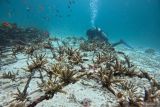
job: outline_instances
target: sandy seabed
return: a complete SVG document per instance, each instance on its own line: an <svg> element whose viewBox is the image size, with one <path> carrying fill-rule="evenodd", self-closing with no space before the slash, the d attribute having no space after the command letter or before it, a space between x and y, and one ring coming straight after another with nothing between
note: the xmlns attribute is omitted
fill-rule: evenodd
<svg viewBox="0 0 160 107"><path fill-rule="evenodd" d="M102 84L93 79L89 79L84 77L85 78L80 78L79 80L74 83L70 83L61 89L67 93L62 93L58 92L51 98L48 100L44 100L36 105L36 107L114 107L118 105L118 98L106 88L102 87ZM3 53L3 57L1 57L0 81L0 106L3 107L8 107L12 103L16 101L11 102L14 98L16 92L17 94L17 86L20 91L22 91L23 90L26 84L30 74L30 72L25 72L24 68L27 69L27 61L30 65L32 63L32 59L28 59L28 55L25 54L20 52L16 54L16 58L10 54L12 54L11 50L6 52L7 53ZM155 53L146 53L145 51L146 49L141 48L129 49L123 46L118 46L120 47L116 47L116 51L120 51L124 53L129 57L131 62L135 65L137 69L140 69L146 71L158 81L160 81L160 52L155 51ZM33 99L39 98L39 96L44 95L44 90L38 90L41 88L36 84L38 83L36 82L41 83L41 79L39 79L39 72L36 72L34 76L30 82L29 86L27 90L27 97L28 97L30 101L25 102L29 103L35 100ZM132 81L137 88L136 92L138 96L144 96L145 92L144 91L144 87L149 88L150 87L150 83L147 79L143 78L133 77L134 78L126 77L122 77L128 81ZM85 67L85 72L88 72L95 73L99 71L94 69L95 68L91 68L88 66L93 64L92 60L95 53L91 51L87 52L81 51L81 54L85 53L85 59L89 59L88 60L82 63L83 67ZM47 61L47 65L46 63L45 67L50 66L58 62L59 61L52 57L53 53L48 49L44 49L46 50L38 51L42 54L46 53L45 54L45 58ZM79 42L73 43L76 41L72 40L71 40L67 42L67 46L72 47L73 47L73 49L79 48ZM4 77L4 73L7 73L10 72L16 75L15 79L13 80ZM79 71L82 69L79 65L75 65L73 69ZM44 80L48 78L46 73L42 73ZM53 47L58 47L57 42L52 42ZM113 87L116 87L116 91L119 91L118 86L119 85L113 84ZM12 106L15 107L20 107L18 106ZM60 45L62 44L60 40ZM57 52L56 55L58 55Z"/></svg>

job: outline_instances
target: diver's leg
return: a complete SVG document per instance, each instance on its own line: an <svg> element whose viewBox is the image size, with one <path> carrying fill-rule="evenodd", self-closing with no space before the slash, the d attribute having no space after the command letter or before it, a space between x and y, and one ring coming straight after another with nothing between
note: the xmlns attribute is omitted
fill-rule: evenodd
<svg viewBox="0 0 160 107"><path fill-rule="evenodd" d="M135 49L132 47L124 41L122 40L120 40L120 41L112 44L112 47L118 46L118 45L122 44L128 47L128 48Z"/></svg>
<svg viewBox="0 0 160 107"><path fill-rule="evenodd" d="M118 42L114 43L113 42L111 46L114 47L119 45L123 43L120 41Z"/></svg>

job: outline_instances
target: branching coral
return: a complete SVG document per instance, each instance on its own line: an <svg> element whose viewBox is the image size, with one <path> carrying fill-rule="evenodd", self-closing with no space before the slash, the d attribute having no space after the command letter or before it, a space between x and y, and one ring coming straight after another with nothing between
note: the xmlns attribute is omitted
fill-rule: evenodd
<svg viewBox="0 0 160 107"><path fill-rule="evenodd" d="M132 66L133 67L129 66L131 67L124 66L126 65L124 64L117 59L116 59L114 63L110 63L110 67L109 65L111 71L114 72L115 77L116 76L123 76L136 77L136 76L140 78L142 78L141 74L137 72L136 71L136 67Z"/></svg>
<svg viewBox="0 0 160 107"><path fill-rule="evenodd" d="M95 61L93 58L93 62L97 64L102 64L100 63L106 62L104 63L110 62L114 60L114 56L110 53L100 52L102 53L98 52L96 55Z"/></svg>
<svg viewBox="0 0 160 107"><path fill-rule="evenodd" d="M44 69L45 67L46 62L47 64L47 60L45 58L45 53L44 55L40 54L41 55L35 54L34 57L31 57L32 61L32 63L31 64L27 63L28 65L28 69L25 69L26 71L31 72L36 69Z"/></svg>
<svg viewBox="0 0 160 107"><path fill-rule="evenodd" d="M117 60L119 59L116 59L114 64L111 64L111 68L110 68L113 73L114 71L114 75L123 75L126 71L126 67L122 64L121 63L121 62Z"/></svg>
<svg viewBox="0 0 160 107"><path fill-rule="evenodd" d="M20 45L16 45L16 46L12 48L12 55L15 56L17 56L15 55L19 52L23 52L25 48L25 46Z"/></svg>
<svg viewBox="0 0 160 107"><path fill-rule="evenodd" d="M139 77L148 79L153 87L157 87L155 88L160 89L160 85L156 79L147 72L141 70L141 75L140 73Z"/></svg>
<svg viewBox="0 0 160 107"><path fill-rule="evenodd" d="M79 49L83 51L96 51L96 45L92 43L90 43L86 41L81 43L80 42L80 46Z"/></svg>
<svg viewBox="0 0 160 107"><path fill-rule="evenodd" d="M64 46L68 46L68 43L64 40L62 41L61 41L63 45Z"/></svg>
<svg viewBox="0 0 160 107"><path fill-rule="evenodd" d="M27 98L28 93L27 95L27 90L29 86L31 80L35 73L35 71L32 71L30 75L24 88L22 92L18 89L20 88L17 88L18 93L14 94L17 96L13 97L16 99L14 100L23 101Z"/></svg>
<svg viewBox="0 0 160 107"><path fill-rule="evenodd" d="M55 48L53 48L51 40L48 40L47 43L43 43L43 47L46 49L54 50L53 49Z"/></svg>
<svg viewBox="0 0 160 107"><path fill-rule="evenodd" d="M27 106L28 107L35 107L36 105L44 100L48 100L52 98L54 95L55 94L58 92L65 93L66 93L66 92L62 90L63 85L61 84L56 84L50 80L46 83L43 84L45 84L43 88L42 89L45 93L45 94L36 99Z"/></svg>
<svg viewBox="0 0 160 107"><path fill-rule="evenodd" d="M28 63L28 69L24 69L27 71L31 73L28 78L27 82L24 88L23 92L21 92L17 87L18 93L17 95L16 93L17 97L16 95L16 100L19 100L24 101L26 98L27 94L27 90L29 86L31 80L34 75L36 70L39 70L44 69L44 66L47 62L45 58L44 60L44 56L46 55L41 55L43 54L39 55L35 55L35 56L34 60L32 57L32 64L29 65ZM41 72L40 70L39 72Z"/></svg>
<svg viewBox="0 0 160 107"><path fill-rule="evenodd" d="M15 80L16 78L16 74L11 72L7 72L9 73L4 73L2 74L2 78L7 79Z"/></svg>
<svg viewBox="0 0 160 107"><path fill-rule="evenodd" d="M78 49L74 49L71 47L70 49L69 47L65 49L65 53L68 55L68 59L70 59L74 54L78 52Z"/></svg>
<svg viewBox="0 0 160 107"><path fill-rule="evenodd" d="M63 55L65 52L65 47L63 46L59 46L57 49L57 51L59 55Z"/></svg>
<svg viewBox="0 0 160 107"><path fill-rule="evenodd" d="M124 81L123 79L119 79L115 78L113 72L108 70L106 71L102 71L102 69L98 72L98 76L101 82L102 86L106 88L110 91L115 95L116 95L116 93L112 86L113 84L120 83Z"/></svg>
<svg viewBox="0 0 160 107"><path fill-rule="evenodd" d="M26 107L32 107L36 106L36 105L44 100L48 100L53 97L55 93L59 92L63 93L67 93L66 92L62 90L62 88L70 83L74 83L75 82L82 77L89 74L85 73L82 73L78 75L76 75L78 74L74 72L76 71L72 71L68 68L70 67L63 67L59 64L55 64L52 68L53 71L50 71L51 75L54 75L60 79L58 80L52 81L51 79L47 81L49 82L45 82L41 84L39 84L40 88L45 92L45 94L41 96L34 101Z"/></svg>
<svg viewBox="0 0 160 107"><path fill-rule="evenodd" d="M160 90L153 86L151 88L147 90L148 89L144 88L145 93L144 100L145 102L158 103L159 103L160 94Z"/></svg>
<svg viewBox="0 0 160 107"><path fill-rule="evenodd" d="M125 61L125 63L126 63L128 68L132 68L134 66L130 61L129 57L123 52L118 51L117 53L122 55L124 57Z"/></svg>
<svg viewBox="0 0 160 107"><path fill-rule="evenodd" d="M136 107L143 107L144 105L148 105L149 107L152 105L153 106L158 106L160 94L160 90L159 90L152 88L148 90L145 87L145 93L144 97L142 97L138 96L137 89L138 91L137 87L138 88L133 82L129 82L127 81L123 83L121 83L121 84L123 92L119 92L117 95L118 101L121 107L124 107L127 103L127 105L133 107L131 106ZM149 106L149 102L151 105Z"/></svg>
<svg viewBox="0 0 160 107"><path fill-rule="evenodd" d="M33 54L36 49L34 46L30 46L32 47L29 47L25 49L26 53L27 55L28 53L28 57L33 55Z"/></svg>
<svg viewBox="0 0 160 107"><path fill-rule="evenodd" d="M73 57L72 55L69 61L71 64L77 64L75 65L82 63L88 59L84 59L82 55L81 56L80 52L75 52L77 53L73 54Z"/></svg>
<svg viewBox="0 0 160 107"><path fill-rule="evenodd" d="M50 80L51 80L53 76L58 76L58 74L60 74L62 72L63 66L62 64L58 63L54 64L50 67L52 68L45 71L47 71L47 74Z"/></svg>
<svg viewBox="0 0 160 107"><path fill-rule="evenodd" d="M26 101L14 101L16 102L12 102L9 106L10 107L26 107Z"/></svg>
<svg viewBox="0 0 160 107"><path fill-rule="evenodd" d="M42 88L42 90L46 93L44 94L52 95L52 93L60 92L65 93L67 92L63 91L62 90L63 84L55 84L57 83L50 81L52 80L48 80L48 82L46 83L42 83L44 84Z"/></svg>
<svg viewBox="0 0 160 107"><path fill-rule="evenodd" d="M65 59L64 55L60 54L56 56L55 59L56 61L61 62L65 61Z"/></svg>
<svg viewBox="0 0 160 107"><path fill-rule="evenodd" d="M59 64L55 64L50 68L52 69L48 70L48 74L50 79L51 80L53 76L57 78L58 77L60 82L64 83L65 84L74 83L79 80L82 76L87 75L86 73L79 73L69 67L69 65L62 65L58 63Z"/></svg>
<svg viewBox="0 0 160 107"><path fill-rule="evenodd" d="M123 82L121 83L122 89L123 90L126 92L127 92L127 94L133 97L135 97L137 92L138 88L134 83L130 81L125 81L127 82Z"/></svg>
<svg viewBox="0 0 160 107"><path fill-rule="evenodd" d="M97 63L98 64L105 62L107 57L102 54L103 53L98 53L96 56L95 61L93 58L93 62Z"/></svg>
<svg viewBox="0 0 160 107"><path fill-rule="evenodd" d="M88 80L91 79L95 80L99 83L101 83L102 87L107 89L116 96L117 96L119 104L123 107L127 104L134 107L141 107L146 102L156 102L160 94L158 81L152 77L149 73L143 71L137 70L130 61L129 57L122 52L116 52L114 48L109 44L104 43L100 43L96 41L84 41L80 45L79 49L70 47L64 40L59 42L63 44L61 47L58 41L60 41L56 38L52 41L57 41L58 48L52 46L51 40L43 41L43 43L39 43L40 46L37 49L34 45L27 48L25 48L26 54L30 55L31 61L27 63L28 67L24 70L30 73L27 77L28 79L26 84L23 90L21 92L17 87L17 92L15 95L14 100L23 101L28 100L28 94L27 90L32 79L37 71L40 73L40 77L43 83L38 85L43 95L30 102L27 107L33 107L44 100L48 100L52 98L55 93L59 92L66 93L62 89L66 86L86 77ZM131 82L125 81L124 78L127 77L134 77L145 78L149 80L153 87L156 87L156 90L145 90L145 95L144 100L137 95L137 89L136 85ZM45 50L50 49L55 59L52 65L48 64L45 55L37 54L40 50ZM19 46L12 51L16 55L17 52L23 52L24 48ZM88 61L89 69L90 71L94 70L96 72L88 72L88 67L86 67L84 61ZM93 51L86 56L83 55L82 51ZM9 76L5 78L12 78L12 74L5 74ZM80 67L82 69L77 71L76 67ZM89 55L93 55L92 56L91 60ZM118 55L122 55L122 61L120 56ZM75 42L78 40L72 40ZM85 57L89 57L87 60ZM118 94L117 91L121 91ZM120 89L119 84L122 88ZM121 77L123 75L123 80ZM43 74L48 74L46 75Z"/></svg>
<svg viewBox="0 0 160 107"><path fill-rule="evenodd" d="M126 105L130 106L133 107L131 106L137 107L141 107L143 102L144 101L140 101L141 98L139 97L137 97L137 90L138 90L136 86L133 82L128 81L121 83L121 84L123 92L119 92L117 95L118 101L120 106L123 107Z"/></svg>
<svg viewBox="0 0 160 107"><path fill-rule="evenodd" d="M132 78L133 77L143 78L141 73L137 71L136 72L136 67L132 66L134 67L128 68L126 68L126 70L124 74L124 75Z"/></svg>
<svg viewBox="0 0 160 107"><path fill-rule="evenodd" d="M14 96L14 100L21 101L22 101L26 100L27 96L27 94L24 90L22 93L19 89L18 87L17 90L18 93L13 94L16 96Z"/></svg>
<svg viewBox="0 0 160 107"><path fill-rule="evenodd" d="M82 76L85 76L80 74L79 76L76 71L72 70L67 66L65 67L63 67L65 68L59 71L60 72L54 73L61 79L59 80L65 84L74 83L79 80Z"/></svg>

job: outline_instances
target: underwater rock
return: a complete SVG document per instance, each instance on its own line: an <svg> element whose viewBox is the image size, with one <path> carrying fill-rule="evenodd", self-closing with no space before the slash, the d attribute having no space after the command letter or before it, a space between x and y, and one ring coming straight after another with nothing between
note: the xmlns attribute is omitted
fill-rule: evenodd
<svg viewBox="0 0 160 107"><path fill-rule="evenodd" d="M145 53L154 55L155 54L155 50L151 48L148 49L147 50L146 48Z"/></svg>
<svg viewBox="0 0 160 107"><path fill-rule="evenodd" d="M43 31L33 27L24 28L16 26L18 25L14 23L8 23L10 26L9 27L5 25L4 27L3 22L0 27L0 46L10 46L14 44L23 44L21 43L25 44L30 43L34 40L39 38L44 39L48 38L49 37L49 33L47 31Z"/></svg>

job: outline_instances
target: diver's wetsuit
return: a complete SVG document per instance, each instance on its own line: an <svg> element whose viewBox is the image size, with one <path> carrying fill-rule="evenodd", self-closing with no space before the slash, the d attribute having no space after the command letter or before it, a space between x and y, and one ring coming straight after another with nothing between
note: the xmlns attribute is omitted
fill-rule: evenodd
<svg viewBox="0 0 160 107"><path fill-rule="evenodd" d="M88 40L91 41L97 41L104 42L108 44L110 44L108 40L107 35L99 28L93 28L88 30L87 29L86 35L88 36ZM122 40L119 41L115 43L112 43L111 46L114 47L118 45L123 44L129 48L134 49L132 47Z"/></svg>
<svg viewBox="0 0 160 107"><path fill-rule="evenodd" d="M89 42L90 41L97 40L100 41L108 43L106 42L108 42L108 38L107 38L105 33L101 30L100 31L97 27L96 29L91 29L87 30L86 34L87 34Z"/></svg>

